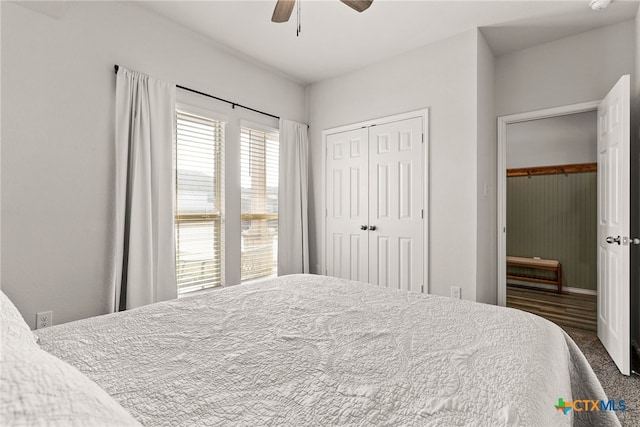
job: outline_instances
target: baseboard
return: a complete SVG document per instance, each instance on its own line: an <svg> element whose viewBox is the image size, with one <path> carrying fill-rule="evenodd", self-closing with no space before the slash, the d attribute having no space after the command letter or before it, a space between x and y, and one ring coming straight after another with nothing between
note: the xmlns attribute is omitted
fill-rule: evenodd
<svg viewBox="0 0 640 427"><path fill-rule="evenodd" d="M508 285L509 284L519 285L549 290L557 290L557 286L553 285L539 283L535 283L524 281L511 279L507 280ZM563 286L563 292L579 294L593 295L597 295L597 291L593 290L586 289L573 287L567 287Z"/></svg>

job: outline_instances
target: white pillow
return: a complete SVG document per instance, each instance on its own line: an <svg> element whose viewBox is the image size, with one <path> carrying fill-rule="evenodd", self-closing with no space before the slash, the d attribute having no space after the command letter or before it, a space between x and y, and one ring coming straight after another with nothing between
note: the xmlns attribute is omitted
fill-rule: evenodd
<svg viewBox="0 0 640 427"><path fill-rule="evenodd" d="M5 337L10 337L13 339L36 345L37 338L30 329L16 307L0 289L0 336L4 340Z"/></svg>
<svg viewBox="0 0 640 427"><path fill-rule="evenodd" d="M108 394L77 369L43 350L36 344L35 337L16 308L6 296L0 292L0 304L1 308L0 321L0 426L7 426L119 426L141 426L136 420Z"/></svg>

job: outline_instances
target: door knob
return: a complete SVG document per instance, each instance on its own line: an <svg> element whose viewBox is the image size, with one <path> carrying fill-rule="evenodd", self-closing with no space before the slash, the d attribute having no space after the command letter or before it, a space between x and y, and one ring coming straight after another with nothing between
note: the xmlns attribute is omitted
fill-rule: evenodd
<svg viewBox="0 0 640 427"><path fill-rule="evenodd" d="M630 238L630 242L631 244L640 245L640 238Z"/></svg>
<svg viewBox="0 0 640 427"><path fill-rule="evenodd" d="M367 225L362 225L361 224L360 229L364 231L365 229L366 231L368 227L367 226Z"/></svg>
<svg viewBox="0 0 640 427"><path fill-rule="evenodd" d="M368 227L370 229L368 230L375 231L377 227L375 225L371 225Z"/></svg>
<svg viewBox="0 0 640 427"><path fill-rule="evenodd" d="M610 244L617 243L619 246L621 243L621 238L622 237L618 236L615 238L611 236L609 236L606 238L606 242Z"/></svg>

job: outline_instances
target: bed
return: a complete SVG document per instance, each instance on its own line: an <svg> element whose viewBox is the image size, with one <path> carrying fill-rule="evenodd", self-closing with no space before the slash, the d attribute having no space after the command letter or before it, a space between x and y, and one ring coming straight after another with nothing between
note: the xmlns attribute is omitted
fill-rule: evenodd
<svg viewBox="0 0 640 427"><path fill-rule="evenodd" d="M560 328L537 316L512 309L428 295L408 293L324 276L291 275L259 283L234 286L211 292L38 330L36 343L25 343L73 370L106 393L89 405L102 405L101 399L110 399L125 412L113 421L97 410L74 407L71 414L59 414L75 404L68 402L61 408L24 408L31 400L14 395L23 392L24 384L7 386L7 381L25 381L19 375L11 379L12 364L23 363L17 355L8 364L5 338L21 334L3 333L3 421L63 420L58 425L81 420L75 425L93 425L208 426L399 426L508 425L529 426L574 425L620 425L613 411L583 412L557 410L559 397L568 403L574 399L605 400L604 392L580 350ZM76 406L87 397L73 396Z"/></svg>

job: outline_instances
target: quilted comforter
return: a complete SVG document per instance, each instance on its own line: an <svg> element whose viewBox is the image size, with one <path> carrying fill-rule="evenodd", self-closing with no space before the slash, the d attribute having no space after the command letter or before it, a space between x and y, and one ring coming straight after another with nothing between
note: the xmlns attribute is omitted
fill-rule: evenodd
<svg viewBox="0 0 640 427"><path fill-rule="evenodd" d="M559 397L568 402L577 399L606 399L600 384L579 349L562 330L542 318L516 310L441 297L407 293L323 276L293 275L259 283L229 287L204 294L38 330L39 346L78 368L100 386L145 426L277 426L347 426L354 425L397 426L509 425L528 426L585 425L619 425L614 413L609 411L587 412L563 411L556 408Z"/></svg>

